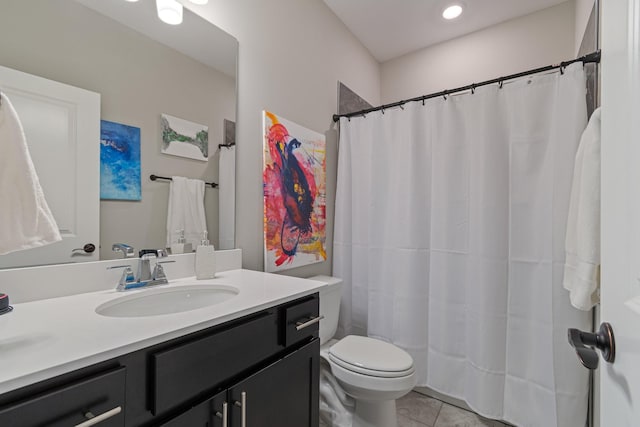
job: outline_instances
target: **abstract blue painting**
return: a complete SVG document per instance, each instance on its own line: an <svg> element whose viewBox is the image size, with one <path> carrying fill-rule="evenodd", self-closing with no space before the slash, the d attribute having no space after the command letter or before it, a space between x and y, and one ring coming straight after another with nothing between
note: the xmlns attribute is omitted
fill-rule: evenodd
<svg viewBox="0 0 640 427"><path fill-rule="evenodd" d="M126 200L141 201L140 136L140 128L113 122L101 120L101 136L100 159L101 165L100 196L102 200Z"/></svg>

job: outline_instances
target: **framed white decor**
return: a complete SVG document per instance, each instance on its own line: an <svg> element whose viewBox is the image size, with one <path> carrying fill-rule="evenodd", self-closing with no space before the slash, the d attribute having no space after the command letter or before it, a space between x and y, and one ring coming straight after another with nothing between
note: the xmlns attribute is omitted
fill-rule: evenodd
<svg viewBox="0 0 640 427"><path fill-rule="evenodd" d="M203 125L189 121L166 114L161 114L162 140L161 152L165 154L193 159L203 161L208 161L208 126Z"/></svg>

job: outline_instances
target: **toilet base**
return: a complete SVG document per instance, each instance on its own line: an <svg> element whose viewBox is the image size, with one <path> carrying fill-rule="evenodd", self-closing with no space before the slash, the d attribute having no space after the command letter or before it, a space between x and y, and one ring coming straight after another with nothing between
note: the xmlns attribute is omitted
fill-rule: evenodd
<svg viewBox="0 0 640 427"><path fill-rule="evenodd" d="M353 427L397 427L396 404L396 400L372 401L356 400L355 411L353 418Z"/></svg>

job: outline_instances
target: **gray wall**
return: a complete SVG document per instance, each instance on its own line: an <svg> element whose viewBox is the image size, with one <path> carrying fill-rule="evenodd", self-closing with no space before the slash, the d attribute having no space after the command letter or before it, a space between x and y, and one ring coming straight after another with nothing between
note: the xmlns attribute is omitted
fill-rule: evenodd
<svg viewBox="0 0 640 427"><path fill-rule="evenodd" d="M313 274L331 274L332 239L337 157L337 144L332 119L337 103L337 80L341 81L371 103L379 104L379 65L321 0L214 0L206 7L188 6L239 40L237 147L237 204L236 243L243 251L243 267L263 271L262 125L261 110L267 109L312 130L327 134L327 243L328 261L291 270L284 273L306 277Z"/></svg>
<svg viewBox="0 0 640 427"><path fill-rule="evenodd" d="M574 1L569 1L547 9L507 21L482 30L423 49L383 63L381 67L382 102L387 103L462 86L563 61L574 57Z"/></svg>
<svg viewBox="0 0 640 427"><path fill-rule="evenodd" d="M169 184L151 181L147 177L153 173L165 176L177 175L217 181L218 155L213 156L207 163L160 154L160 113L166 113L209 126L210 153L215 151L223 136L223 119L235 120L235 80L181 54L70 0L0 0L0 65L101 93L101 118L141 128L142 202L102 201L100 206L102 259L114 258L110 249L113 242L124 242L134 245L136 249L164 247ZM217 242L217 190L206 189L205 206L210 233Z"/></svg>

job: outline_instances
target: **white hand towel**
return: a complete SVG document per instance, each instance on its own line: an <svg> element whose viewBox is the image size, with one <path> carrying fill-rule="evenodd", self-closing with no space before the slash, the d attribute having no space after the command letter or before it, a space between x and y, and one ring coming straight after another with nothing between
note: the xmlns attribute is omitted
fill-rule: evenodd
<svg viewBox="0 0 640 427"><path fill-rule="evenodd" d="M16 111L8 98L5 94L0 93L0 255L16 251L37 247L62 240L55 220L47 204L28 150L25 134Z"/></svg>
<svg viewBox="0 0 640 427"><path fill-rule="evenodd" d="M177 176L173 176L170 185L167 220L167 247L171 247L172 237L176 230L184 230L185 238L186 243L191 243L194 249L199 244L202 238L203 231L207 231L204 207L204 198L205 184L203 180L191 179Z"/></svg>
<svg viewBox="0 0 640 427"><path fill-rule="evenodd" d="M578 309L588 311L599 302L600 234L600 177L601 171L600 144L600 120L601 112L598 108L593 114L581 138L576 156L565 242L566 254L563 285L570 293L570 299L573 306Z"/></svg>
<svg viewBox="0 0 640 427"><path fill-rule="evenodd" d="M233 249L235 246L235 146L229 147L222 147L219 158L219 249Z"/></svg>

